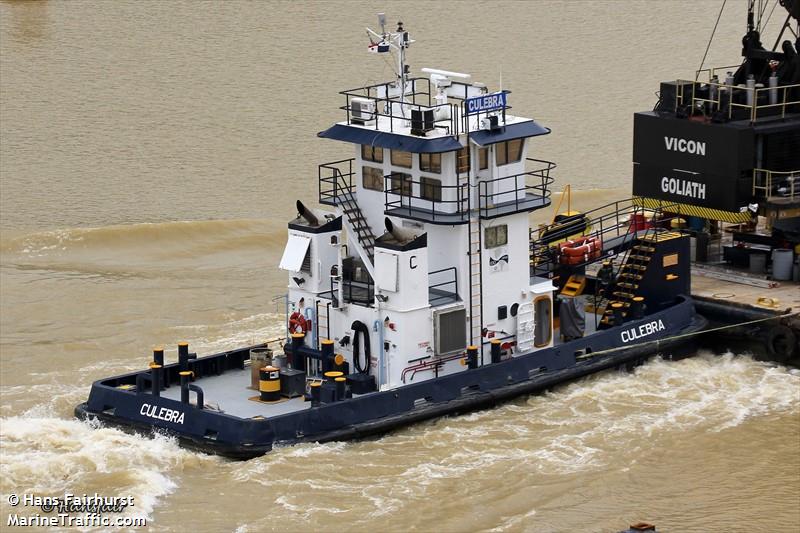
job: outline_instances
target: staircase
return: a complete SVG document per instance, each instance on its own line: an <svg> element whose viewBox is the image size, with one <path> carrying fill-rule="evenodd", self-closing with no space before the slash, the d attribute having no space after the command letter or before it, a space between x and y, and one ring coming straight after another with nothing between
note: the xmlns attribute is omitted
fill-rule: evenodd
<svg viewBox="0 0 800 533"><path fill-rule="evenodd" d="M575 297L581 295L586 287L587 281L585 275L571 275L560 292L561 295L569 297Z"/></svg>
<svg viewBox="0 0 800 533"><path fill-rule="evenodd" d="M343 213L354 232L359 243L368 256L371 265L374 260L374 255L375 237L352 193L349 192L342 195L343 200L342 203Z"/></svg>

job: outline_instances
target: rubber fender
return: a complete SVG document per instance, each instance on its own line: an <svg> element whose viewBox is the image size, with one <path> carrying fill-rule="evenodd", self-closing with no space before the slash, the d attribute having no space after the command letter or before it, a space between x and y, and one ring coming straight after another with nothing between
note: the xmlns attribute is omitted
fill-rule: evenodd
<svg viewBox="0 0 800 533"><path fill-rule="evenodd" d="M795 334L789 327L782 325L778 325L769 329L767 333L767 349L770 356L780 363L788 361L796 353L797 339Z"/></svg>

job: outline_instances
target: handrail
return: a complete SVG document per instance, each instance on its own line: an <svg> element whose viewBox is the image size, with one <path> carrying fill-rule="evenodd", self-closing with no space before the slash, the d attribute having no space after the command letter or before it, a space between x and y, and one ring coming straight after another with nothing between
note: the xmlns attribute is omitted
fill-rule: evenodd
<svg viewBox="0 0 800 533"><path fill-rule="evenodd" d="M763 191L763 196L767 199L781 198L792 201L800 199L800 170L786 171L776 171L765 169L757 168L753 170L753 186L752 190L754 197L758 191ZM784 194L774 194L781 193L782 183L787 183L788 190L783 190Z"/></svg>
<svg viewBox="0 0 800 533"><path fill-rule="evenodd" d="M453 286L453 291L446 291L450 293L430 299L429 295L429 304L433 305L432 302L439 300L448 298L452 295L457 301L459 298L457 276L457 268L453 266L434 271L428 273L429 281L432 276L452 271L452 280L449 279L440 283L429 285L429 294L432 289L437 289L449 285Z"/></svg>
<svg viewBox="0 0 800 533"><path fill-rule="evenodd" d="M436 220L437 214L440 220L444 217L450 220L455 216L462 221L466 220L468 216L467 201L462 193L469 190L469 184L449 185L436 185L435 188L438 192L438 198L430 198L423 196L422 185L422 180L404 179L408 174L403 172L394 172L384 176L384 186L385 210L407 209L408 215L412 215L414 210L430 215L432 221ZM452 213L436 208L438 206L456 204L456 211ZM456 191L456 199L445 199L448 191ZM418 194L414 193L415 185L419 190ZM429 203L429 208L424 207L424 203ZM397 181L398 185L393 185L393 181ZM406 188L410 188L410 192L405 192ZM411 199L416 201L413 205Z"/></svg>
<svg viewBox="0 0 800 533"><path fill-rule="evenodd" d="M530 158L525 160L545 165L540 168L509 176L496 178L489 180L482 180L478 182L478 206L482 218L487 218L491 210L496 210L501 206L508 206L508 201L495 205L495 200L500 200L505 196L513 194L515 211L519 210L521 201L525 202L528 191L537 191L536 195L543 199L550 198L551 192L548 186L555 180L550 175L551 170L555 169L557 165L553 162ZM513 180L513 188L508 190L502 190L504 183ZM528 185L528 177L539 178L539 184ZM492 192L489 192L491 184ZM522 198L519 197L522 192Z"/></svg>
<svg viewBox="0 0 800 533"><path fill-rule="evenodd" d="M742 109L749 110L749 120L754 123L759 117L759 111L763 111L760 117L764 118L764 110L780 109L779 117L785 118L787 107L800 105L800 99L789 100L789 93L796 90L800 90L800 84L780 85L773 87L750 88L713 81L703 82L702 85L707 88L713 97L703 98L697 96L697 87L700 82L678 79L676 82L678 89L676 97L676 105L680 106L690 104L692 110L709 106L711 110L726 112L728 120L733 118L734 109ZM745 94L751 103L736 102L736 95ZM683 93L685 85L692 85L691 98ZM770 101L770 91L774 94L776 103L759 103L760 100ZM766 116L778 116L778 112Z"/></svg>

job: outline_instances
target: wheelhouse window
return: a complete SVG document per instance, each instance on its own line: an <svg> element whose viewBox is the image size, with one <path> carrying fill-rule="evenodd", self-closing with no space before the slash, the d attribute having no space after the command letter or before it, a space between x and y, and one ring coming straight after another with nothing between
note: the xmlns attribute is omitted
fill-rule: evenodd
<svg viewBox="0 0 800 533"><path fill-rule="evenodd" d="M522 153L523 139L516 139L514 140L508 141L495 144L495 154L497 167L498 166L504 165L520 161Z"/></svg>
<svg viewBox="0 0 800 533"><path fill-rule="evenodd" d="M391 150L391 165L398 166L408 168L412 168L412 153L403 151Z"/></svg>
<svg viewBox="0 0 800 533"><path fill-rule="evenodd" d="M456 171L459 173L468 172L470 168L470 162L469 158L470 156L468 147L464 147L456 152Z"/></svg>
<svg viewBox="0 0 800 533"><path fill-rule="evenodd" d="M383 186L384 178L382 169L364 166L362 169L362 184L365 189L380 191L383 191Z"/></svg>
<svg viewBox="0 0 800 533"><path fill-rule="evenodd" d="M423 171L433 173L441 173L441 153L432 154L422 153L419 155L420 161L420 170Z"/></svg>
<svg viewBox="0 0 800 533"><path fill-rule="evenodd" d="M485 228L484 233L484 241L486 249L494 248L499 246L506 245L508 241L507 236L507 225L503 224L504 225L499 225Z"/></svg>
<svg viewBox="0 0 800 533"><path fill-rule="evenodd" d="M375 146L367 145L361 145L361 156L364 161L371 161L381 163L383 162L383 148Z"/></svg>
<svg viewBox="0 0 800 533"><path fill-rule="evenodd" d="M425 177L421 177L420 182L420 196L424 199L434 201L442 201L442 189L441 180Z"/></svg>
<svg viewBox="0 0 800 533"><path fill-rule="evenodd" d="M412 192L412 183L410 174L396 172L391 174L390 179L390 193L406 196L411 196Z"/></svg>
<svg viewBox="0 0 800 533"><path fill-rule="evenodd" d="M480 148L478 152L479 168L480 170L484 170L488 169L489 149L487 148Z"/></svg>

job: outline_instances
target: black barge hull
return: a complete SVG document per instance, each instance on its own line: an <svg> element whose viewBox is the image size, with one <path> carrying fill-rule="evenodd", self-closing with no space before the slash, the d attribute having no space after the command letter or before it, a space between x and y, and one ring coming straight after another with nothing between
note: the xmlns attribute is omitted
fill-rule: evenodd
<svg viewBox="0 0 800 533"><path fill-rule="evenodd" d="M706 320L695 312L691 299L683 299L667 309L584 338L480 367L381 392L376 392L283 415L261 419L245 419L206 409L201 410L174 400L142 392L120 389L112 384L131 380L131 374L94 382L88 402L77 405L75 415L82 419L95 419L107 424L142 433L159 432L174 436L186 447L238 459L252 458L268 452L276 445L356 439L381 434L406 425L446 415L460 414L493 406L519 396L538 392L607 369L633 365L659 353L678 359L694 352L695 334L706 327ZM169 415L159 420L147 417L145 407L159 406L169 412L180 411L183 415L179 424ZM649 325L659 323L664 328L642 338L632 339L632 332L650 331ZM218 354L204 359L218 358L227 354Z"/></svg>

